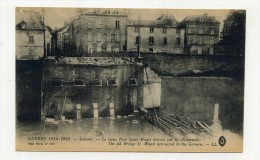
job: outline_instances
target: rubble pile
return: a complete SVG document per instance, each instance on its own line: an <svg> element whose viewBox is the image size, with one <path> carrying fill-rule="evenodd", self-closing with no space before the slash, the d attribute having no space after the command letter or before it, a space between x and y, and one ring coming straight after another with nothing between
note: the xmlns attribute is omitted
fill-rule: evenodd
<svg viewBox="0 0 260 160"><path fill-rule="evenodd" d="M96 65L123 65L134 64L134 60L133 62L130 58L112 57L63 57L58 59L58 62L62 64L75 64L73 65L79 64Z"/></svg>
<svg viewBox="0 0 260 160"><path fill-rule="evenodd" d="M209 136L213 136L212 130L211 129L205 122L199 121L194 121L189 118L189 117L174 115L157 115L153 114L150 112L146 112L144 116L144 117L146 120L160 129L170 136L173 137L177 136L178 135L199 135L204 136L208 135Z"/></svg>

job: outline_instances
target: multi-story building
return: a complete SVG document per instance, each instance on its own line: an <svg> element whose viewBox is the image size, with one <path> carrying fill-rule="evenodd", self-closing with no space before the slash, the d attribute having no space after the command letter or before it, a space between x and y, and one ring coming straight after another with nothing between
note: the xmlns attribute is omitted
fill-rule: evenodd
<svg viewBox="0 0 260 160"><path fill-rule="evenodd" d="M97 12L88 12L80 15L79 18L71 22L65 26L60 30L57 31L57 46L58 50L62 52L66 56L86 56L87 54L103 52L118 52L126 50L126 35L127 15L123 14L117 10L100 10Z"/></svg>
<svg viewBox="0 0 260 160"><path fill-rule="evenodd" d="M166 16L167 15L163 15L154 20L130 20L128 21L127 30L127 51L137 51L138 49L138 44L140 47L140 52L145 53L149 52L154 53L159 53L163 52L168 53L183 53L184 49L184 35L185 31L184 28L181 28L177 25L179 24L174 17Z"/></svg>
<svg viewBox="0 0 260 160"><path fill-rule="evenodd" d="M48 54L49 53L46 53L51 51L51 37L50 28L45 26L43 23L43 19L42 18L41 13L29 10L17 10L16 15L16 58L19 60L28 60L39 59L44 56L44 53Z"/></svg>
<svg viewBox="0 0 260 160"><path fill-rule="evenodd" d="M199 15L187 16L180 24L180 26L185 27L185 48L187 53L190 54L214 54L214 48L217 43L218 43L219 37L219 26L220 22L216 20L216 18L212 16L208 16L207 14L202 14L204 15Z"/></svg>

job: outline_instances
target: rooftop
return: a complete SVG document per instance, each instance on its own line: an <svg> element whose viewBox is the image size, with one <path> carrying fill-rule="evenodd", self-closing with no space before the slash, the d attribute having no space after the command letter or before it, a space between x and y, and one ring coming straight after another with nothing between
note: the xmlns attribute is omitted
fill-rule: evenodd
<svg viewBox="0 0 260 160"><path fill-rule="evenodd" d="M35 12L21 12L23 13L18 13L16 16L16 29L24 29L39 30L43 30L42 19L41 15L39 14L41 13ZM22 28L22 24L24 24L27 26L24 28Z"/></svg>
<svg viewBox="0 0 260 160"><path fill-rule="evenodd" d="M208 16L208 14L204 13L206 14L200 15L192 15L188 16L183 20L182 20L181 24L184 24L188 22L210 22L221 23L213 16Z"/></svg>
<svg viewBox="0 0 260 160"><path fill-rule="evenodd" d="M128 25L137 26L137 25L144 26L168 26L177 27L179 23L174 17L175 16L164 15L159 16L156 20L128 20Z"/></svg>

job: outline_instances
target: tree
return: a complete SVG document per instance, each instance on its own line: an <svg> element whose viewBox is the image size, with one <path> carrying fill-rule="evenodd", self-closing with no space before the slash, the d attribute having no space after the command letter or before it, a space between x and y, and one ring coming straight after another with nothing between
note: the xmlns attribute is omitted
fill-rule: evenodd
<svg viewBox="0 0 260 160"><path fill-rule="evenodd" d="M244 56L245 54L245 27L246 17L246 13L244 10L240 10L238 11L232 12L224 22L224 25L223 30L221 33L220 40L219 44L224 48L224 54L229 55L235 55Z"/></svg>

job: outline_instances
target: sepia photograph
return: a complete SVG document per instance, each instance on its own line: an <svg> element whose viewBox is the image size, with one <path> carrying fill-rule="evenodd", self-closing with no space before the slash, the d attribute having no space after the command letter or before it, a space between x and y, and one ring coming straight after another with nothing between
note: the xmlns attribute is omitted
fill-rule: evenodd
<svg viewBox="0 0 260 160"><path fill-rule="evenodd" d="M115 8L66 8L44 7L15 7L15 117L16 151L86 151L119 152L243 152L244 114L244 97L246 26L246 10L240 9L179 9Z"/></svg>

